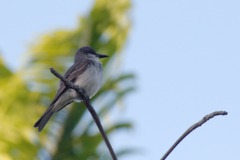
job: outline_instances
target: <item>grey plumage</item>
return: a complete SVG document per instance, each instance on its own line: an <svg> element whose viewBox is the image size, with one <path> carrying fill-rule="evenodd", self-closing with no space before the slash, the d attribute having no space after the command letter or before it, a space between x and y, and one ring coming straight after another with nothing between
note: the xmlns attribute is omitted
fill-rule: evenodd
<svg viewBox="0 0 240 160"><path fill-rule="evenodd" d="M85 90L87 94L90 98L94 96L101 86L102 76L102 64L99 62L99 58L103 58L107 57L106 55L102 55L97 53L91 48L87 46L80 48L77 52L75 56L74 63L67 71L64 75L64 79L65 78L77 85ZM64 83L60 82L59 88L54 99L47 110L45 112L35 124L34 127L38 127L38 131L40 132L54 113L57 112L66 106L74 101L79 102L80 100L77 93L73 90L66 87L65 87Z"/></svg>

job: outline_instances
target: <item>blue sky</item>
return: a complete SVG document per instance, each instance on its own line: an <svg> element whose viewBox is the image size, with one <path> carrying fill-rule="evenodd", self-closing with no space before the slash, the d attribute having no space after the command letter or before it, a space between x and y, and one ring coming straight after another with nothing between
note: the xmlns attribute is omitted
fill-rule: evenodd
<svg viewBox="0 0 240 160"><path fill-rule="evenodd" d="M225 1L221 0L204 0L200 1L180 0L161 1L157 0L141 1L134 0L131 14L133 25L131 33L124 50L125 58L123 62L123 70L137 72L137 91L127 98L127 108L120 112L120 117L132 120L135 126L133 131L124 132L112 138L114 148L121 148L125 146L136 146L142 149L140 154L125 157L121 160L150 160L159 159L178 137L191 125L210 112L218 110L225 110L229 112L228 116L215 118L196 130L181 143L168 159L187 159L191 160L214 159L222 160L229 159L239 159L238 151L240 147L240 141L239 137L240 131L239 125L240 119L240 75L240 49L239 45L240 39L240 2L236 0ZM21 60L21 55L25 52L34 39L40 35L57 28L72 27L76 25L78 15L86 13L91 6L91 2L83 3L79 1L42 1L35 2L26 0L19 2L1 1L0 10L1 27L0 34L0 50L8 65L13 68L19 67L21 61L14 62L10 58Z"/></svg>

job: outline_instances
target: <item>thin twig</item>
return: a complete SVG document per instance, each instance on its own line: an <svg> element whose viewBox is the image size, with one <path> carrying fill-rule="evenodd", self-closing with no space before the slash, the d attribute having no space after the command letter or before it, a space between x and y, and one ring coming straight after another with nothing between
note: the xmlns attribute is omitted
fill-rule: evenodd
<svg viewBox="0 0 240 160"><path fill-rule="evenodd" d="M187 129L171 147L163 156L160 160L165 160L168 156L175 148L184 138L194 130L199 127L206 122L212 118L219 115L225 115L229 114L225 111L216 111L214 112L209 114L205 116L198 122L193 125Z"/></svg>
<svg viewBox="0 0 240 160"><path fill-rule="evenodd" d="M113 160L117 160L117 158L115 153L109 141L103 128L99 118L91 103L89 98L85 91L81 88L78 87L80 86L75 85L71 82L62 77L57 71L52 68L50 68L50 71L65 84L66 87L73 89L77 92L82 100L82 101L86 106L94 120L104 140L111 155Z"/></svg>

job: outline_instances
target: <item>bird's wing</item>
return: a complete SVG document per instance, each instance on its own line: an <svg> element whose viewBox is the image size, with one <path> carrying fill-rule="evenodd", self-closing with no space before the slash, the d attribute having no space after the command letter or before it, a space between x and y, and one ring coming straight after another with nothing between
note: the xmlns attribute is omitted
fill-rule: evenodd
<svg viewBox="0 0 240 160"><path fill-rule="evenodd" d="M74 65L70 67L64 75L64 78L70 81L74 81L75 77L80 75L84 72L85 72L88 66L91 62L87 61L89 60L85 60L74 64ZM43 117L52 111L53 108L55 103L64 92L68 89L61 80L60 83L59 88L54 99L48 108L36 123L34 126L37 127L40 123ZM67 104L63 106L61 106L59 110L60 110L67 105Z"/></svg>
<svg viewBox="0 0 240 160"><path fill-rule="evenodd" d="M74 82L74 81L77 77L83 73L84 73L88 66L90 62L90 61L86 59L87 60L82 61L78 63L76 63L68 69L66 73L64 74L64 78L72 82ZM59 88L54 99L50 105L51 107L58 99L67 89L67 88L61 80L60 83Z"/></svg>
<svg viewBox="0 0 240 160"><path fill-rule="evenodd" d="M34 127L39 127L39 131L41 131L46 124L49 119L54 113L56 111L53 111L54 105L56 102L64 92L68 89L61 80L60 83L59 88L54 99L48 108L35 124ZM72 82L80 75L84 73L88 67L88 65L92 63L91 60L85 59L83 59L76 63L74 63L74 65L70 67L64 75L64 78ZM70 103L71 103L71 101L61 106L60 107L58 111L60 110Z"/></svg>

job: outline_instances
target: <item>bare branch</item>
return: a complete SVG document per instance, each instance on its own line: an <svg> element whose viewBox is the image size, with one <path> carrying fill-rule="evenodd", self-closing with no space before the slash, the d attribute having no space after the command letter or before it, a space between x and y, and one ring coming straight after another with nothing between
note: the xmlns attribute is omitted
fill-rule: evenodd
<svg viewBox="0 0 240 160"><path fill-rule="evenodd" d="M57 71L52 68L50 68L50 71L65 84L66 87L73 89L77 92L82 100L82 101L85 105L89 111L95 122L104 140L111 155L113 160L117 160L116 154L115 153L109 141L103 128L99 118L91 103L89 98L85 91L81 88L78 87L80 86L75 85L71 82L62 77Z"/></svg>
<svg viewBox="0 0 240 160"><path fill-rule="evenodd" d="M216 111L214 112L209 114L205 116L198 122L193 125L186 130L172 146L163 156L160 160L165 160L168 156L175 148L184 138L194 130L199 127L206 122L212 118L216 116L222 115L226 115L229 114L225 111Z"/></svg>

